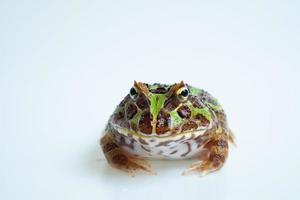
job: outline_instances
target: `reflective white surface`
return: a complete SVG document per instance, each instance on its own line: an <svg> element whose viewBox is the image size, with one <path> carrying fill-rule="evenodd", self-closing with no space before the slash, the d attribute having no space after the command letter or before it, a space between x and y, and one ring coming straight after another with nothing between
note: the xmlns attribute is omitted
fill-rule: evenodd
<svg viewBox="0 0 300 200"><path fill-rule="evenodd" d="M300 159L299 143L300 139L299 125L300 103L299 86L300 66L299 15L300 4L296 1L263 1L252 1L247 3L239 1L222 1L213 3L161 1L144 2L140 1L107 1L51 1L47 2L35 1L0 1L0 8L0 159L0 199L127 199L299 199ZM207 90L219 99L228 116L229 124L237 138L237 148L231 148L228 161L220 172L201 178L196 175L184 177L179 174L191 163L186 161L152 162L158 176L140 175L133 178L108 167L102 156L98 143L101 133L109 116L131 87L133 81L172 83L182 80Z"/></svg>

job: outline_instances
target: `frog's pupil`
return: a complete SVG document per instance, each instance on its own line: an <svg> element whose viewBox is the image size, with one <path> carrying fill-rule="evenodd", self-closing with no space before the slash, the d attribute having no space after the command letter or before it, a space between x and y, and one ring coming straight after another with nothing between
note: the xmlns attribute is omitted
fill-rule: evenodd
<svg viewBox="0 0 300 200"><path fill-rule="evenodd" d="M131 96L135 96L137 94L137 90L136 92L135 88L131 88L130 90L130 94Z"/></svg>
<svg viewBox="0 0 300 200"><path fill-rule="evenodd" d="M189 90L185 89L181 91L181 94L183 97L187 97L189 92L187 91Z"/></svg>

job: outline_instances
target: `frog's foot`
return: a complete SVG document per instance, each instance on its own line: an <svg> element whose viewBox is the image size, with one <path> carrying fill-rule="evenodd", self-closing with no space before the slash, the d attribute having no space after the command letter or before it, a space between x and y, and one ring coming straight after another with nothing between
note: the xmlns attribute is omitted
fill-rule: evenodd
<svg viewBox="0 0 300 200"><path fill-rule="evenodd" d="M205 156L201 155L198 159L201 160L191 165L187 170L182 173L182 175L186 175L192 173L197 173L203 176L207 174L218 170L222 167L225 162L228 155L228 143L226 139L222 137L218 137L220 138L213 139L207 143L205 144L204 149L207 152Z"/></svg>
<svg viewBox="0 0 300 200"><path fill-rule="evenodd" d="M105 156L108 162L112 167L126 172L133 176L135 175L137 171L144 171L152 174L156 174L152 170L150 165L147 161L142 159L135 156L133 156L128 153L122 148L114 142L113 138L109 135L107 134L101 139L100 143Z"/></svg>

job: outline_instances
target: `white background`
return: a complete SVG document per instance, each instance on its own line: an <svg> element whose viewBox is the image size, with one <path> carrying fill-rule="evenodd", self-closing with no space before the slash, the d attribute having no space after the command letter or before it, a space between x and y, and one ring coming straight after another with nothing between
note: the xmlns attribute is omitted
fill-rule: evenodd
<svg viewBox="0 0 300 200"><path fill-rule="evenodd" d="M0 5L0 175L0 199L73 199L189 199L299 199L300 136L299 127L300 102L299 87L300 28L299 1L247 1L206 1L116 1L5 1L1 0ZM185 162L152 162L158 176L139 175L134 178L109 168L103 159L98 143L101 133L109 116L131 87L133 80L148 82L174 83L183 80L190 84L207 90L219 99L227 113L230 126L236 134L238 147L230 149L229 159L221 171L203 178L196 176L181 177L180 173L191 163Z"/></svg>

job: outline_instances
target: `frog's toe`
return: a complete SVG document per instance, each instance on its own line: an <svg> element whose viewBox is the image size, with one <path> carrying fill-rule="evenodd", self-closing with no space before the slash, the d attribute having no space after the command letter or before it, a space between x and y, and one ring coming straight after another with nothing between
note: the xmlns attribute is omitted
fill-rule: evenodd
<svg viewBox="0 0 300 200"><path fill-rule="evenodd" d="M132 156L121 153L114 155L112 157L111 163L112 167L119 169L128 173L132 176L135 176L138 171L143 171L151 174L155 174L155 173L152 169L149 163L145 160Z"/></svg>
<svg viewBox="0 0 300 200"><path fill-rule="evenodd" d="M199 176L204 176L210 173L218 170L221 166L213 166L211 162L205 161L200 161L192 165L186 170L181 174L184 175L188 175L194 173L201 175Z"/></svg>

